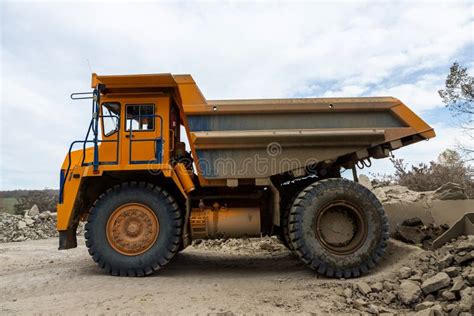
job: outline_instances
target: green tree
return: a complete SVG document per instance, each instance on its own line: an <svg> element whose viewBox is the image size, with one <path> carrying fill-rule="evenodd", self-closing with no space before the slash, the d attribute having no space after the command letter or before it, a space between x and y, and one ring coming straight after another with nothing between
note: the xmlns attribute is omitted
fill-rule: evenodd
<svg viewBox="0 0 474 316"><path fill-rule="evenodd" d="M38 207L40 212L49 211L56 212L56 205L58 201L58 195L57 191L53 190L30 190L26 191L22 191L22 194L16 198L17 202L14 206L14 213L23 215L24 210L30 209L35 203Z"/></svg>
<svg viewBox="0 0 474 316"><path fill-rule="evenodd" d="M452 182L460 184L465 189L467 196L474 197L474 184L472 180L473 172L473 168L466 164L462 159L460 154L456 151L447 149L439 155L437 161L432 161L428 164L422 163L418 165L408 168L408 164L404 163L403 159L391 159L395 170L394 178L396 183L405 186L414 191L427 191L434 190L448 182Z"/></svg>
<svg viewBox="0 0 474 316"><path fill-rule="evenodd" d="M465 132L470 144L459 144L460 149L466 157L467 160L473 160L474 150L472 143L474 143L474 126L473 122L474 110L474 78L468 73L467 68L461 66L456 62L454 62L446 79L445 85L445 89L437 91L439 94L446 106L459 121L461 127Z"/></svg>

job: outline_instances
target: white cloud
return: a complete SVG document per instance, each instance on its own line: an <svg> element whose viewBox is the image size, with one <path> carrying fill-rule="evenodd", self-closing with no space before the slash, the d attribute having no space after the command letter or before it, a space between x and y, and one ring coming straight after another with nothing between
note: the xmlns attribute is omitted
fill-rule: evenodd
<svg viewBox="0 0 474 316"><path fill-rule="evenodd" d="M352 96L374 94L389 94L401 99L419 112L432 109L440 105L436 92L445 78L438 68L447 68L463 48L473 44L471 4L462 2L438 3L329 3L183 3L62 4L58 3L20 4L2 3L1 121L0 188L56 186L56 174L70 141L83 137L89 118L89 104L72 102L67 98L71 92L88 90L90 81L89 60L93 71L103 74L146 73L168 72L192 74L207 98L291 97L296 94L324 96ZM451 134L437 138L449 143L453 139ZM420 145L410 147L417 151Z"/></svg>
<svg viewBox="0 0 474 316"><path fill-rule="evenodd" d="M444 86L444 75L439 76L429 75L424 75L415 82L411 83L403 83L386 88L382 87L375 91L374 93L378 95L387 95L396 97L411 107L414 111L421 112L438 107L442 106L441 100L437 91Z"/></svg>
<svg viewBox="0 0 474 316"><path fill-rule="evenodd" d="M356 96L360 96L364 94L367 90L367 86L349 85L345 85L340 88L341 89L333 90L328 90L324 92L323 97L341 97Z"/></svg>

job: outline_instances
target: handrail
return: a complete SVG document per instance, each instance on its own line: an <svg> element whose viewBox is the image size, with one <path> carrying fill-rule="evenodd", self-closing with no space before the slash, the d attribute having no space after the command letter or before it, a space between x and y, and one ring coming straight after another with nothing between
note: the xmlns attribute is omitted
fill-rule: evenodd
<svg viewBox="0 0 474 316"><path fill-rule="evenodd" d="M80 143L94 143L94 141L92 140L76 140L71 143L68 154L68 166L66 170L65 177L66 180L67 178L67 176L70 170L71 164L72 163L71 152L74 145ZM98 142L103 143L109 142L110 143L118 143L118 140L98 140ZM85 158L85 153L84 149L82 153L83 157L83 161ZM86 163L82 162L81 165L82 166L86 165ZM112 163L116 163L115 161Z"/></svg>
<svg viewBox="0 0 474 316"><path fill-rule="evenodd" d="M93 120L95 119L91 119L88 129L88 130L85 137L85 142L83 142L83 155L81 163L82 166L84 164L85 156L85 151L86 147L85 146L87 139L88 141L89 135L93 125Z"/></svg>
<svg viewBox="0 0 474 316"><path fill-rule="evenodd" d="M94 96L93 101L93 117L94 125L93 123L94 141L94 155L93 166L95 172L96 170L97 172L99 163L98 158L98 131L99 111L100 97L100 93L99 89L94 89L93 96Z"/></svg>
<svg viewBox="0 0 474 316"><path fill-rule="evenodd" d="M64 179L66 180L70 170L72 161L71 152L74 145L79 143L83 143L81 166L85 166L85 162L86 154L85 156L86 146L87 143L95 143L95 140L88 140L92 126L94 121L93 117L90 122L89 127L84 140L77 140L72 142L69 148L68 155L68 166L66 170ZM117 136L117 140L108 140L98 139L97 142L99 143L112 142L117 143L116 155L116 159L113 163L118 163L119 157L120 132L120 117L116 115L98 115L98 118L108 117L117 118L119 121L119 127Z"/></svg>
<svg viewBox="0 0 474 316"><path fill-rule="evenodd" d="M72 93L70 96L71 99L74 100L89 99L93 99L94 95L93 96L94 92L80 92L76 93Z"/></svg>

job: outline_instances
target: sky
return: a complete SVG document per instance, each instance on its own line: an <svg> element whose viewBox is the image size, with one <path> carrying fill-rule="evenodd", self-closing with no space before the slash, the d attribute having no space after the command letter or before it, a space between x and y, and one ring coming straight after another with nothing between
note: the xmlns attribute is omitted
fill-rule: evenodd
<svg viewBox="0 0 474 316"><path fill-rule="evenodd" d="M400 99L436 129L438 136L434 139L394 151L395 156L413 164L433 160L445 149L466 141L436 92L442 88L451 64L456 60L474 73L474 8L472 2L407 1L394 3L382 2L267 2L142 2L138 3L116 2L89 3L69 2L15 2L3 1L0 5L1 52L0 75L0 190L57 188L59 169L71 141L84 138L90 118L90 101L71 101L69 95L73 92L90 91L91 74L190 73L207 99L251 98L393 96ZM388 159L374 161L371 173L392 173L393 169Z"/></svg>

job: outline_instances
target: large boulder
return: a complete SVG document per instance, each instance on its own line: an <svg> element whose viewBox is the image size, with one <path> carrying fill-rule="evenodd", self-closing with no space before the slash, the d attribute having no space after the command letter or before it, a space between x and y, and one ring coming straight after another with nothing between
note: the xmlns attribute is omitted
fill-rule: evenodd
<svg viewBox="0 0 474 316"><path fill-rule="evenodd" d="M401 225L403 226L418 227L425 225L419 217L413 217L404 220Z"/></svg>
<svg viewBox="0 0 474 316"><path fill-rule="evenodd" d="M395 238L404 242L414 244L418 244L422 243L425 238L426 240L426 236L425 234L421 229L420 227L408 226L401 225L396 227L396 231L394 232L394 236Z"/></svg>
<svg viewBox="0 0 474 316"><path fill-rule="evenodd" d="M33 217L34 217L40 214L40 211L37 205L36 204L31 207L31 208L28 212L28 216Z"/></svg>
<svg viewBox="0 0 474 316"><path fill-rule="evenodd" d="M403 280L400 285L400 287L398 290L398 296L402 302L406 305L409 305L414 303L418 301L421 295L421 291L420 286L416 283L412 281L408 280Z"/></svg>
<svg viewBox="0 0 474 316"><path fill-rule="evenodd" d="M409 190L407 187L398 185L391 185L382 188L386 197L389 202L393 202L395 203L400 201L403 202L407 203L411 202L415 202L421 199L422 199L423 195L421 193Z"/></svg>
<svg viewBox="0 0 474 316"><path fill-rule="evenodd" d="M51 213L48 211L44 211L46 212L43 212L39 214L39 218L43 220L49 219L51 217Z"/></svg>
<svg viewBox="0 0 474 316"><path fill-rule="evenodd" d="M398 276L399 274L400 279L406 279L410 277L413 273L413 271L410 267L404 266L399 270Z"/></svg>
<svg viewBox="0 0 474 316"><path fill-rule="evenodd" d="M374 188L372 191L376 196L379 201L384 203L388 201L388 198L384 191L383 187L376 187L378 188Z"/></svg>
<svg viewBox="0 0 474 316"><path fill-rule="evenodd" d="M424 281L421 286L421 288L425 294L427 294L431 293L448 286L450 285L451 280L447 273L443 272L440 272Z"/></svg>
<svg viewBox="0 0 474 316"><path fill-rule="evenodd" d="M431 224L425 225L419 217L412 217L404 220L401 224L396 227L394 232L392 233L392 237L407 243L416 244L422 244L423 248L430 249L432 241L445 232L449 227L447 224L439 225ZM444 268L448 266L442 267Z"/></svg>
<svg viewBox="0 0 474 316"><path fill-rule="evenodd" d="M460 292L461 299L458 306L461 311L474 313L473 291L472 287L468 287L463 290Z"/></svg>
<svg viewBox="0 0 474 316"><path fill-rule="evenodd" d="M451 182L449 182L437 188L433 194L433 199L442 200L463 200L468 199L467 195L466 195L465 191L461 185Z"/></svg>
<svg viewBox="0 0 474 316"><path fill-rule="evenodd" d="M469 238L464 241L460 242L456 247L456 252L458 253L464 251L469 251L474 250L474 238Z"/></svg>
<svg viewBox="0 0 474 316"><path fill-rule="evenodd" d="M358 180L359 184L363 185L364 186L370 190L374 189L373 188L372 184L369 177L363 174L361 174L360 176L359 174Z"/></svg>

